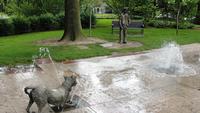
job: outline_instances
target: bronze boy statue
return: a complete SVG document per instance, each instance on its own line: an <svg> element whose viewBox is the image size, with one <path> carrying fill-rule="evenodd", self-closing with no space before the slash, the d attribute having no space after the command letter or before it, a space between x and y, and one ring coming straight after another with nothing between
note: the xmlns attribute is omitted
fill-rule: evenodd
<svg viewBox="0 0 200 113"><path fill-rule="evenodd" d="M130 22L130 19L128 13L128 8L124 8L119 19L120 30L119 39L119 43L121 43L126 44L127 42L126 36L127 34L127 29Z"/></svg>

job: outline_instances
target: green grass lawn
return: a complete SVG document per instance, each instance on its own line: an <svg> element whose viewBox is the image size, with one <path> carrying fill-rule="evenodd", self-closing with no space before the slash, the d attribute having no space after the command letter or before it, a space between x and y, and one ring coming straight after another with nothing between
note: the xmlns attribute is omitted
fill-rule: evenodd
<svg viewBox="0 0 200 113"><path fill-rule="evenodd" d="M167 41L175 41L180 44L185 44L196 43L200 42L200 30L180 30L179 36L175 36L175 29L164 29L148 28L143 32L145 33L145 37L136 37L130 36L129 35L128 40L141 42L144 46L137 48L115 49L107 49L100 46L96 44L88 45L89 49L82 50L75 46L60 46L48 47L54 60L58 61L76 59L106 55L111 55L113 51L114 52L131 52L147 50L161 47L162 44ZM32 62L32 56L36 54L38 54L38 49L41 47L46 47L41 45L36 45L32 42L39 40L54 38L58 38L58 39L62 36L63 30L58 30L60 31L53 31L43 32L31 33L19 35L0 37L0 66L7 65L28 64ZM97 21L97 25L95 29L92 30L92 33L93 37L97 37L105 40L117 42L118 38L117 34L112 35L111 32L111 20L107 19L102 19ZM88 29L84 29L84 34L88 36L89 32Z"/></svg>

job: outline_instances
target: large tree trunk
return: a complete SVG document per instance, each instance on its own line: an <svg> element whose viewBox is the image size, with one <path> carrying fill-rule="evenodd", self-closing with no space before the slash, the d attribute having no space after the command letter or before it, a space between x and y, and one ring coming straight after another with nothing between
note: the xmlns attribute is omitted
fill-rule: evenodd
<svg viewBox="0 0 200 113"><path fill-rule="evenodd" d="M64 29L64 33L62 37L59 41L63 41L61 40L65 39L69 41L75 41L75 40L83 38L81 23L80 18L80 1L78 0L65 0L65 19L64 21L65 25Z"/></svg>

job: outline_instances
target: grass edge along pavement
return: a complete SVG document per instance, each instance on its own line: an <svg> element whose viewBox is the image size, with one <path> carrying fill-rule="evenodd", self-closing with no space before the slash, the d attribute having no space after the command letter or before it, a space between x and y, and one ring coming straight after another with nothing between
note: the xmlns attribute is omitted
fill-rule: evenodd
<svg viewBox="0 0 200 113"><path fill-rule="evenodd" d="M40 47L48 47L54 60L57 61L69 60L85 58L99 56L110 55L114 52L124 53L129 52L135 52L153 49L158 48L160 48L163 43L170 41L174 41L181 45L195 43L199 43L200 41L200 30L196 29L188 29L180 30L180 32L178 36L175 35L175 29L166 29L150 28L146 28L144 31L144 37L137 37L129 36L128 39L130 41L137 41L143 44L143 46L142 47L134 48L112 49L110 49L104 48L97 44L92 44L88 45L88 49L81 49L74 45L66 46L39 46L33 43L35 41L48 39L57 38L61 37L63 32L62 30L55 31L39 32L25 34L9 36L0 37L0 66L11 65L28 64L32 63L32 56L38 54L38 51ZM96 28L92 30L92 36L95 37L109 41L113 42L117 42L118 40L118 36L117 32L113 35L112 36L111 29L111 19L98 19ZM89 34L89 30L87 29L83 29L85 35Z"/></svg>

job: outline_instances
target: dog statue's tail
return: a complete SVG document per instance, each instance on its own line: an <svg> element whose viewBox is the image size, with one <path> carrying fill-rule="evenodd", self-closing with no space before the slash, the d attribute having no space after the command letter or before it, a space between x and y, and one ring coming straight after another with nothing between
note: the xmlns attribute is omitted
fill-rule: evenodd
<svg viewBox="0 0 200 113"><path fill-rule="evenodd" d="M30 96L31 92L34 88L32 87L25 87L24 90L25 93ZM31 90L29 93L28 90Z"/></svg>

